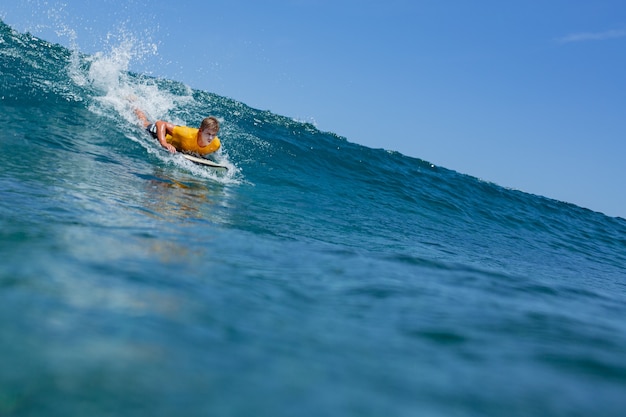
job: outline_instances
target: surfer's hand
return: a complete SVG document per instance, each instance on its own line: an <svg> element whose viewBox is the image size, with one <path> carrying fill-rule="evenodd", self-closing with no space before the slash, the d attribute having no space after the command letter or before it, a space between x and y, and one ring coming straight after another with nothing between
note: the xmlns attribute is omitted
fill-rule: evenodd
<svg viewBox="0 0 626 417"><path fill-rule="evenodd" d="M167 150L171 153L175 153L177 152L176 148L172 145L168 143L166 147Z"/></svg>

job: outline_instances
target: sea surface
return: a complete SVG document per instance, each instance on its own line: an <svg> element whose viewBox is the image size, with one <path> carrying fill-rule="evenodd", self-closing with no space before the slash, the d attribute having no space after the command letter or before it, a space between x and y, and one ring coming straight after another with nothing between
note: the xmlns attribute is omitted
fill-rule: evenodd
<svg viewBox="0 0 626 417"><path fill-rule="evenodd" d="M626 412L626 221L569 204L507 188L394 152L364 147L313 126L170 80L130 72L124 44L89 56L0 25L0 416L66 416L164 416L624 416ZM153 117L193 126L210 114L222 120L220 161L229 166L227 174L196 166L165 151L143 131L132 114L137 106Z"/></svg>

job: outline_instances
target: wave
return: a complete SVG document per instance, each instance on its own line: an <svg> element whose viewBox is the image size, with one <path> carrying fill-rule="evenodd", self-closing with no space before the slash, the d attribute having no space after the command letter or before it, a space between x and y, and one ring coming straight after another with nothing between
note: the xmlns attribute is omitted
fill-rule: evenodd
<svg viewBox="0 0 626 417"><path fill-rule="evenodd" d="M336 404L357 412L370 408L407 414L432 404L442 415L474 413L477 402L449 401L476 397L481 410L502 411L522 397L542 415L563 415L563 410L596 410L599 397L606 411L619 415L623 408L624 362L619 343L623 342L623 283L626 275L626 222L572 205L498 186L403 154L365 147L310 125L175 81L129 71L135 59L147 50L126 37L106 50L88 55L15 31L0 21L0 251L6 254L0 276L3 357L12 358L0 375L0 412L35 414L43 403L53 415L77 415L88 402L95 409L126 409L130 415L168 414L170 409L179 411L182 397L192 415L225 408L245 414L285 415L283 399L297 394L294 410L306 402L336 410ZM222 119L223 152L218 157L231 167L227 175L215 174L169 154L145 133L132 114L139 105L153 118L194 125L209 113ZM449 383L484 379L485 385ZM589 393L572 403L572 391ZM239 396L252 399L238 410ZM269 388L256 382L272 380Z"/></svg>
<svg viewBox="0 0 626 417"><path fill-rule="evenodd" d="M75 125L75 134L57 133L57 142L78 152L85 147L83 130L99 130L92 140L105 143L117 152L129 152L132 158L182 169L196 176L228 184L253 184L265 204L286 206L278 212L287 219L290 215L288 208L296 206L321 227L311 234L334 241L341 235L357 247L364 238L401 251L406 242L438 242L444 257L459 251L454 243L461 235L465 241L458 257L464 262L475 249L499 247L508 249L496 252L503 258L514 248L515 256L530 248L539 256L544 247L567 251L577 251L588 257L599 257L597 241L610 246L612 253L625 253L623 233L626 222L568 204L504 188L400 153L361 146L333 133L320 131L312 124L252 108L243 103L205 91L194 90L182 83L128 71L131 63L151 48L127 36L107 51L88 55L18 32L0 23L2 79L0 95L4 104L30 103L59 112L65 128ZM218 157L231 168L226 175L219 175L167 154L141 130L133 111L136 106L144 109L151 118L192 125L211 113L222 120L223 151ZM275 227L273 233L288 235L301 226L303 236L311 233L309 223L274 219L288 228ZM626 257L617 255L606 261L613 263L626 262ZM76 115L62 114L67 105ZM427 243L417 247L434 248ZM606 240L607 234L616 236Z"/></svg>

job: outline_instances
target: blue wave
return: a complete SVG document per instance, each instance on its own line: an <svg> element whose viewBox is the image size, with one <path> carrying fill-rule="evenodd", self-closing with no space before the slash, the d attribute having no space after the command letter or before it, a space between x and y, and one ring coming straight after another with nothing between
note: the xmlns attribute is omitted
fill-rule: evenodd
<svg viewBox="0 0 626 417"><path fill-rule="evenodd" d="M16 31L0 21L0 150L3 160L0 169L0 354L6 360L0 375L0 415L111 415L173 415L185 404L185 415L416 415L619 415L625 409L626 365L623 353L625 337L626 222L562 202L505 188L400 153L360 146L329 131L176 82L130 72L124 47L89 56ZM140 105L153 117L193 126L210 113L222 119L220 161L232 167L227 174L214 173L168 154L141 129L132 113Z"/></svg>

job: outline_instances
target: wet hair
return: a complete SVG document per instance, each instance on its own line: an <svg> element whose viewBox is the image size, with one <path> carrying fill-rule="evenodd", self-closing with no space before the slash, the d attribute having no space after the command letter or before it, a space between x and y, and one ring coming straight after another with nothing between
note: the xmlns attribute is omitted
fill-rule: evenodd
<svg viewBox="0 0 626 417"><path fill-rule="evenodd" d="M204 130L208 128L217 133L219 130L219 123L218 119L212 116L211 116L204 119L203 120L200 126L200 131Z"/></svg>

